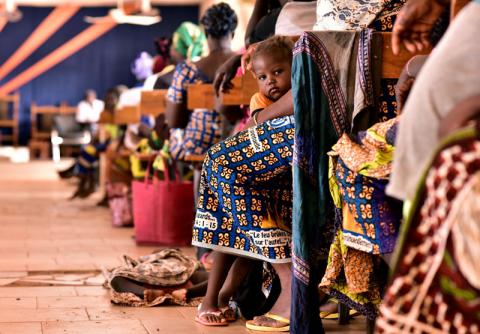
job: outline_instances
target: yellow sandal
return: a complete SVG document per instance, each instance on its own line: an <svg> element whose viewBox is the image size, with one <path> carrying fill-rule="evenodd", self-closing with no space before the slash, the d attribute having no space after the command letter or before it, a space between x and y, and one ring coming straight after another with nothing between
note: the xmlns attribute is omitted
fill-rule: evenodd
<svg viewBox="0 0 480 334"><path fill-rule="evenodd" d="M281 316L270 313L267 313L262 316L273 320L285 324L284 326L280 327L275 327L256 325L253 320L250 320L246 322L246 328L254 331L267 332L289 332L290 330L290 320Z"/></svg>

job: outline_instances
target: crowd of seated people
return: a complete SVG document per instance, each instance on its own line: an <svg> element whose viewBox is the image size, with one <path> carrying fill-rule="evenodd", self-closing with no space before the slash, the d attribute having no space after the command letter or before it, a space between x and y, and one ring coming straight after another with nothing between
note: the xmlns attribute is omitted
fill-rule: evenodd
<svg viewBox="0 0 480 334"><path fill-rule="evenodd" d="M209 272L196 273L193 289L181 287L172 292L173 298L203 297L194 320L205 326L227 326L242 314L249 330L301 333L323 333L322 320L338 316L337 304L344 305L369 319L369 330L390 333L423 331L427 333L480 331L478 324L480 292L480 273L474 255L480 244L478 167L480 160L478 115L480 108L480 44L474 42L479 29L480 1L473 1L448 23L449 0L334 1L322 0L291 5L280 1L257 0L245 37L245 52L239 54L232 51L231 41L237 25L237 16L227 3L211 6L200 19L201 27L185 22L173 35L171 47L167 41L159 42L159 50L169 49L171 67L145 80L147 89L168 88L166 113L153 123L127 127L134 139L129 151L154 152L162 150L169 158L190 165L189 157L202 156L204 165L192 164L197 173L196 210L192 241ZM398 79L382 78L374 57L375 32L392 32L392 53L411 54ZM246 122L243 108L222 105L221 95L233 89L232 78L250 70L258 85L258 92L251 99ZM115 139L120 136L113 134L92 153L84 149L94 160L81 155L77 171L88 162L87 175L95 167L99 152L107 150L110 182L117 181L114 176L120 165ZM210 82L219 96L213 109L187 109L188 85ZM166 291L121 280L115 282L119 291L129 291L140 298L151 299L163 295ZM121 97L113 90L105 102L105 110L110 112ZM316 18L299 16L307 8L316 8ZM263 291L265 300L255 305L247 302ZM224 119L243 125L224 131ZM92 192L91 186L83 185L77 196ZM129 170L122 182L128 183L133 179ZM146 174L132 170L135 178ZM240 313L230 303L237 301ZM284 27L297 27L286 33ZM303 18L312 22L294 22Z"/></svg>

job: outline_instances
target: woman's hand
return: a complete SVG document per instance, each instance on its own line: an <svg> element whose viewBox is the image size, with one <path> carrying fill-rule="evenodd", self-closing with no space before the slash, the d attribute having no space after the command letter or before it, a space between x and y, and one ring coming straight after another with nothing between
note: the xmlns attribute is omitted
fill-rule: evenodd
<svg viewBox="0 0 480 334"><path fill-rule="evenodd" d="M408 0L405 4L397 16L395 24L392 33L392 49L394 54L399 54L402 42L406 49L413 53L420 51L428 47L430 43L428 38L434 24L438 19L446 8L450 0Z"/></svg>
<svg viewBox="0 0 480 334"><path fill-rule="evenodd" d="M440 123L439 130L439 138L443 138L448 136L457 131L463 127L467 125L468 122L475 119L480 120L480 95L476 95L468 98L464 100L455 106L452 111L443 118Z"/></svg>
<svg viewBox="0 0 480 334"><path fill-rule="evenodd" d="M220 92L228 92L233 86L231 80L236 76L237 70L241 63L241 54L233 56L220 66L216 72L215 77L213 83L214 88L217 98L220 94Z"/></svg>
<svg viewBox="0 0 480 334"><path fill-rule="evenodd" d="M408 62L403 69L395 87L396 99L397 105L397 109L400 113L404 106L414 82L425 62L428 56L419 55L412 58Z"/></svg>
<svg viewBox="0 0 480 334"><path fill-rule="evenodd" d="M241 59L241 63L242 73L245 74L246 72L247 71L252 69L252 65L251 62L253 54L255 51L260 42L258 42L250 45L245 53L245 54L242 55Z"/></svg>
<svg viewBox="0 0 480 334"><path fill-rule="evenodd" d="M233 86L231 81L236 75L238 67L241 66L243 74L245 74L247 70L251 70L251 58L258 44L259 43L251 44L245 54L241 55L236 55L232 57L220 66L216 72L213 84L216 95L219 96L220 92L225 93L229 91Z"/></svg>

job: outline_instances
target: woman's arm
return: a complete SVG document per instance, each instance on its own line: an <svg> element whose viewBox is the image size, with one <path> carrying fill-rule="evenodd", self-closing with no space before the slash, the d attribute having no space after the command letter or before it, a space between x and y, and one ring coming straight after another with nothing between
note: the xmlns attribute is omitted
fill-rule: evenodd
<svg viewBox="0 0 480 334"><path fill-rule="evenodd" d="M248 47L251 43L251 36L258 22L268 13L269 7L269 3L273 1L269 0L256 0L253 11L247 24L245 35L245 47L249 48Z"/></svg>
<svg viewBox="0 0 480 334"><path fill-rule="evenodd" d="M189 119L189 113L185 101L178 103L167 100L166 106L165 117L166 122L169 128L184 128L187 126Z"/></svg>
<svg viewBox="0 0 480 334"><path fill-rule="evenodd" d="M397 105L397 109L400 114L409 94L415 80L424 64L429 57L426 55L418 55L411 58L404 67L399 78L395 87Z"/></svg>

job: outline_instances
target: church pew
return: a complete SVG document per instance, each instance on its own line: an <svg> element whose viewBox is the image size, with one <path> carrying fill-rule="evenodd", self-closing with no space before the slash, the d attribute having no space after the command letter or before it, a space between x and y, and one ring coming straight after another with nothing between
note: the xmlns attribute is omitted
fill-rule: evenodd
<svg viewBox="0 0 480 334"><path fill-rule="evenodd" d="M15 147L18 145L19 125L19 94L17 93L12 95L0 96L0 128L8 128L11 130L11 134L0 134L0 138L2 145L4 141L10 141Z"/></svg>
<svg viewBox="0 0 480 334"><path fill-rule="evenodd" d="M155 117L161 114L164 114L166 109L166 98L167 90L154 90L150 91L142 91L141 96L140 110L142 115L151 115Z"/></svg>

